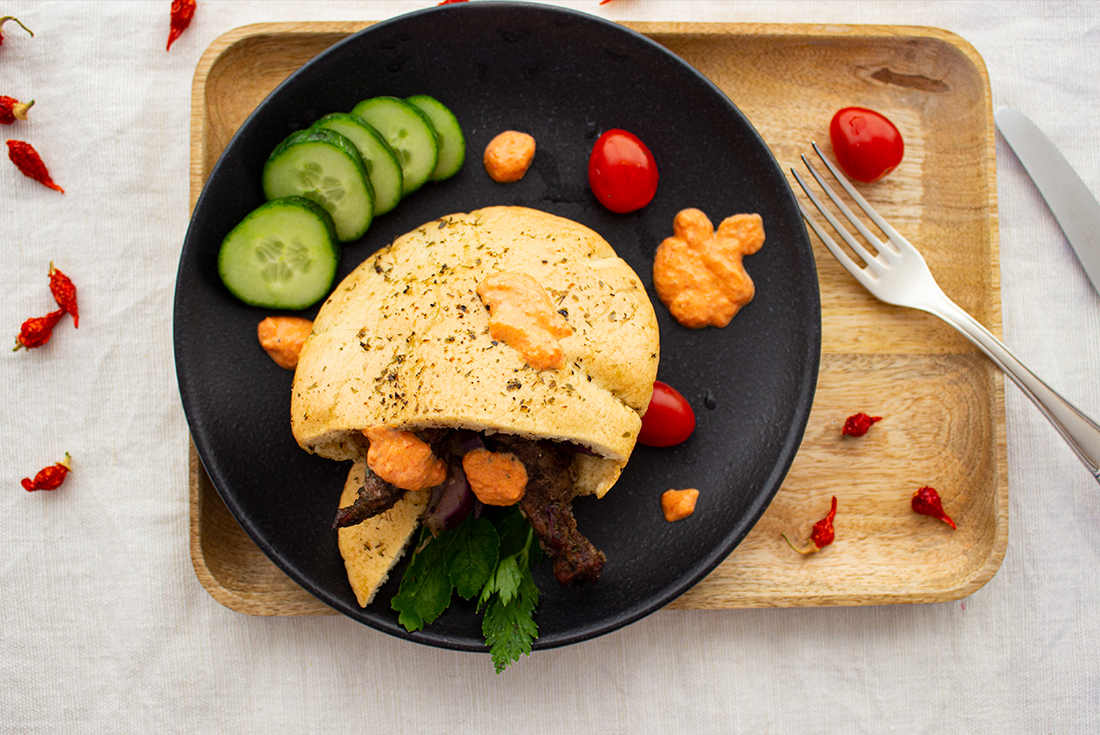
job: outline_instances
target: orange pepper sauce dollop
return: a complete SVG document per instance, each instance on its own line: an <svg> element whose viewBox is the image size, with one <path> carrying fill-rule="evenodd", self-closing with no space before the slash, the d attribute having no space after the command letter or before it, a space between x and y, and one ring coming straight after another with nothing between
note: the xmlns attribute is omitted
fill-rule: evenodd
<svg viewBox="0 0 1100 735"><path fill-rule="evenodd" d="M476 448L465 454L462 461L463 468L473 493L485 505L507 506L515 504L522 498L526 488L528 477L525 466L515 455L505 452L493 452L484 448Z"/></svg>
<svg viewBox="0 0 1100 735"><path fill-rule="evenodd" d="M367 459L368 466L382 479L401 489L412 490L434 487L446 481L447 471L446 464L434 455L429 445L416 436L413 432L385 426L378 426L362 431L370 441Z"/></svg>
<svg viewBox="0 0 1100 735"><path fill-rule="evenodd" d="M554 310L553 304L542 285L529 275L510 271L500 271L487 277L477 285L476 292L490 312L489 327L491 337L508 345L520 353L526 363L537 370L562 368L565 362L564 353L559 340L572 334L572 329L561 314Z"/></svg>
<svg viewBox="0 0 1100 735"><path fill-rule="evenodd" d="M682 520L693 514L699 494L699 490L692 488L679 490L671 489L664 492L661 497L661 504L664 517L666 521L671 522Z"/></svg>
<svg viewBox="0 0 1100 735"><path fill-rule="evenodd" d="M715 232L711 221L699 209L684 209L674 218L674 236L665 239L658 248L653 265L654 286L660 299L679 323L688 328L701 328L707 326L725 327L742 307L750 302L755 294L754 284L743 266L742 257L759 251L765 240L762 219L759 214L739 214L726 218Z"/></svg>
<svg viewBox="0 0 1100 735"><path fill-rule="evenodd" d="M499 183L512 183L520 180L524 177L532 162L536 151L536 140L529 134L510 130L499 134L490 141L483 155L483 164L490 178Z"/></svg>
<svg viewBox="0 0 1100 735"><path fill-rule="evenodd" d="M301 350L312 329L312 321L300 317L281 316L277 317L269 317L260 322L257 328L257 335L261 346L276 364L286 369L292 370L296 368Z"/></svg>

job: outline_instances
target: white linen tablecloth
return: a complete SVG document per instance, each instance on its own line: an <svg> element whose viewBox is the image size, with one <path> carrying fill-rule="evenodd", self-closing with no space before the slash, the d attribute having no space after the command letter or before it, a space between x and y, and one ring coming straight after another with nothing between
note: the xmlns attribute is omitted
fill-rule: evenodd
<svg viewBox="0 0 1100 735"><path fill-rule="evenodd" d="M166 54L169 0L126 2L6 0L0 14L18 16L35 34L33 39L9 22L0 52L0 94L37 100L29 121L0 131L36 145L65 195L46 190L0 161L0 331L14 335L25 318L53 309L45 280L52 259L80 288L81 328L62 330L46 349L0 353L0 385L4 386L0 444L0 733L263 732L475 733L514 732L665 733L1099 732L1100 720L1100 488L1022 394L1006 381L1011 525L1007 557L993 580L968 598L950 603L853 608L661 611L627 628L582 644L536 653L497 677L483 655L433 649L396 640L343 617L249 617L215 603L195 578L188 552L187 429L175 380L171 337L174 279L187 222L191 77L202 52L219 34L256 21L379 20L435 2L201 0L192 25ZM803 1L573 0L559 4L616 20L904 24L943 27L972 43L988 65L994 106L1013 105L1033 117L1095 191L1100 193L1100 4L1083 2ZM1092 416L1100 416L1100 302L1046 207L1011 152L997 140L1004 340L1034 371ZM75 471L57 493L25 493L18 482L69 452Z"/></svg>

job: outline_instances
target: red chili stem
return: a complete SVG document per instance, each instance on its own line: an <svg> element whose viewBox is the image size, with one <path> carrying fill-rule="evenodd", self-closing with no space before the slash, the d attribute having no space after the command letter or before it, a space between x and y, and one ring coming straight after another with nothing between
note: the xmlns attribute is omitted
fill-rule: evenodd
<svg viewBox="0 0 1100 735"><path fill-rule="evenodd" d="M0 17L0 46L3 42L3 25L9 21L13 21L17 24L32 37L34 36L33 32L28 29L23 23L13 16Z"/></svg>
<svg viewBox="0 0 1100 735"><path fill-rule="evenodd" d="M811 544L805 548L797 548L785 533L781 533L782 537L794 551L807 556L820 550Z"/></svg>
<svg viewBox="0 0 1100 735"><path fill-rule="evenodd" d="M33 100L28 103L22 103L18 100L9 96L0 96L0 124L10 125L17 121L26 121L28 118L27 112L34 104Z"/></svg>

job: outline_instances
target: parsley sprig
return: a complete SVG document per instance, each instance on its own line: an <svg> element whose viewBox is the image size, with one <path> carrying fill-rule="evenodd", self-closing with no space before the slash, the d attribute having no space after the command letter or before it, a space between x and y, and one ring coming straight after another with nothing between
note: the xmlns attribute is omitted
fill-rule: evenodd
<svg viewBox="0 0 1100 735"><path fill-rule="evenodd" d="M533 617L540 594L530 569L541 560L542 550L534 540L534 532L516 507L505 509L490 509L480 518L469 517L457 527L432 538L425 528L390 606L399 614L399 622L410 632L423 629L447 609L456 591L464 600L478 598L477 611L484 609L482 628L497 674L522 655L528 655L539 631Z"/></svg>

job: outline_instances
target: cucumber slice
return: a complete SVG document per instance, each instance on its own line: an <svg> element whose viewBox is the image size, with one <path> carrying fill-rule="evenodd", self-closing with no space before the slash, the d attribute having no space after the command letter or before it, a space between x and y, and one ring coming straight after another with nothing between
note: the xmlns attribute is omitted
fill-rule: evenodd
<svg viewBox="0 0 1100 735"><path fill-rule="evenodd" d="M438 155L438 146L436 134L428 117L416 107L394 97L382 96L362 101L352 110L352 114L358 115L380 132L397 154L403 173L403 195L407 195L421 187L429 178L436 166Z"/></svg>
<svg viewBox="0 0 1100 735"><path fill-rule="evenodd" d="M245 303L259 307L297 310L307 308L325 297L332 289L336 275L340 252L332 219L323 207L304 197L286 197L267 202L248 214L223 240L218 257L218 275L232 294Z"/></svg>
<svg viewBox="0 0 1100 735"><path fill-rule="evenodd" d="M405 99L406 102L415 106L427 115L431 122L437 135L439 152L436 166L429 178L433 181L439 181L451 177L459 171L464 163L466 148L465 139L457 119L449 109L433 97L426 95L416 95Z"/></svg>
<svg viewBox="0 0 1100 735"><path fill-rule="evenodd" d="M270 200L288 196L303 196L320 204L332 217L338 239L343 243L361 238L370 226L373 215L373 193L365 166L356 146L343 135L330 130L320 128L299 131L288 136L272 153L265 164L263 174L263 189L266 198Z"/></svg>
<svg viewBox="0 0 1100 735"><path fill-rule="evenodd" d="M321 118L312 127L332 130L347 137L357 148L362 158L370 180L374 195L374 215L378 216L392 210L401 199L403 187L402 169L396 154L378 131L359 117L350 113L332 113Z"/></svg>

